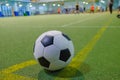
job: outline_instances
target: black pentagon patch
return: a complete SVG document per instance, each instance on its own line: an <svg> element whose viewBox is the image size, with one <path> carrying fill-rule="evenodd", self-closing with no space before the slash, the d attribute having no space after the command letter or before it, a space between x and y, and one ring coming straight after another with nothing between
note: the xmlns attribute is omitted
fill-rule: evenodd
<svg viewBox="0 0 120 80"><path fill-rule="evenodd" d="M70 41L71 39L66 35L62 33L62 34L66 39Z"/></svg>
<svg viewBox="0 0 120 80"><path fill-rule="evenodd" d="M38 58L38 60L41 66L49 68L50 62L43 57L39 57L41 58Z"/></svg>
<svg viewBox="0 0 120 80"><path fill-rule="evenodd" d="M46 47L53 44L54 37L52 36L45 36L41 41L41 42L44 46L45 47Z"/></svg>
<svg viewBox="0 0 120 80"><path fill-rule="evenodd" d="M65 49L60 51L60 55L59 59L66 62L70 57L71 55L69 49Z"/></svg>

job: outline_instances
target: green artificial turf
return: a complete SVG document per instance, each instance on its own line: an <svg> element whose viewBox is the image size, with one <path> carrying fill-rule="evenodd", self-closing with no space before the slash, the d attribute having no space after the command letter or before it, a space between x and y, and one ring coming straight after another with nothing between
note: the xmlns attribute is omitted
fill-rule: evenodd
<svg viewBox="0 0 120 80"><path fill-rule="evenodd" d="M78 67L77 70L72 70L77 72L77 74L75 75L70 74L70 76L61 76L56 75L60 72L54 73L47 73L38 65L40 64L33 65L19 70L13 73L20 75L41 80L52 80L56 78L57 77L61 79L62 78L67 78L71 80L119 80L120 78L120 62L119 64L120 57L119 53L120 53L119 47L120 45L120 41L119 43L120 37L119 38L120 32L120 19L116 18L116 12L115 12L111 15L107 12L105 13L85 14L72 14L52 15L42 15L36 16L22 17L18 17L0 18L0 71L9 67L16 64L22 63L22 62L34 59L33 52L33 45L38 36L44 32L51 30L57 30L61 31L69 36L72 40L74 44L75 50L75 55L83 49L86 45L93 37L101 27L106 26L108 26L108 28L104 33L93 49L89 54L86 59L82 64L82 66ZM112 23L108 23L110 19L112 19ZM65 73L69 73L69 71L73 68L71 68Z"/></svg>

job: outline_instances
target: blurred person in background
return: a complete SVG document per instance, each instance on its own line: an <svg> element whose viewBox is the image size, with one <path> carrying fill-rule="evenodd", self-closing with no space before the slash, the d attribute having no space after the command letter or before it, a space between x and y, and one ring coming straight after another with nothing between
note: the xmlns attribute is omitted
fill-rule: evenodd
<svg viewBox="0 0 120 80"><path fill-rule="evenodd" d="M102 7L98 6L97 7L97 12L100 12L100 8Z"/></svg>
<svg viewBox="0 0 120 80"><path fill-rule="evenodd" d="M61 12L61 8L58 8L57 11L59 15Z"/></svg>
<svg viewBox="0 0 120 80"><path fill-rule="evenodd" d="M118 7L118 13L117 17L120 18L120 0L119 0Z"/></svg>
<svg viewBox="0 0 120 80"><path fill-rule="evenodd" d="M95 9L94 5L92 4L90 8L90 13L94 13L94 9Z"/></svg>
<svg viewBox="0 0 120 80"><path fill-rule="evenodd" d="M113 8L112 10L114 0L109 0L109 9L111 15L113 10Z"/></svg>
<svg viewBox="0 0 120 80"><path fill-rule="evenodd" d="M119 0L118 7L118 14L120 14L120 0Z"/></svg>
<svg viewBox="0 0 120 80"><path fill-rule="evenodd" d="M76 7L76 13L79 13L79 4L77 2Z"/></svg>

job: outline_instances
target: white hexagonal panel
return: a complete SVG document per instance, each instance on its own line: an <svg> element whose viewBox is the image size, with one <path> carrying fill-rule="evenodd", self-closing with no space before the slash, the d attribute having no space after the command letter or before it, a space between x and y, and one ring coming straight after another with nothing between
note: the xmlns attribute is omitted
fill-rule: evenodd
<svg viewBox="0 0 120 80"><path fill-rule="evenodd" d="M37 42L39 43L35 43L34 54L35 58L37 59L43 56L44 48L44 46L40 43L42 42Z"/></svg>
<svg viewBox="0 0 120 80"><path fill-rule="evenodd" d="M60 51L60 49L54 45L53 45L46 47L44 50L44 57L51 62L53 62L59 59Z"/></svg>
<svg viewBox="0 0 120 80"><path fill-rule="evenodd" d="M55 36L54 39L54 44L55 46L60 48L61 50L67 48L68 48L69 44L69 42L65 37L60 34L60 35Z"/></svg>

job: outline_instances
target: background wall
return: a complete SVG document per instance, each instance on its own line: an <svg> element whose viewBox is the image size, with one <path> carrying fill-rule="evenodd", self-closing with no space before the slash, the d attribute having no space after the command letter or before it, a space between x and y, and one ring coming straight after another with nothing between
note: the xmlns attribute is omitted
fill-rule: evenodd
<svg viewBox="0 0 120 80"><path fill-rule="evenodd" d="M65 13L65 9L68 9L70 13L71 12L72 12L73 9L75 9L75 5L78 4L79 4L81 10L81 12L84 7L89 11L91 5L94 4L95 8L97 8L97 6L101 6L104 11L108 5L108 0L105 0L104 3L100 2L104 0L97 0L94 2L90 2L90 0L65 0L63 3L63 0L62 1L60 0L56 2L57 1L53 2L29 2L32 0L10 0L4 1L6 0L0 0L0 17L1 15L4 16L13 16L15 11L18 12L18 16L22 16L28 14L26 15L31 15L46 14L50 14L54 13L55 14L57 13L57 9L60 8L61 8L61 13ZM118 5L118 1L120 0L114 0L114 4L113 9L117 9Z"/></svg>

